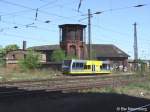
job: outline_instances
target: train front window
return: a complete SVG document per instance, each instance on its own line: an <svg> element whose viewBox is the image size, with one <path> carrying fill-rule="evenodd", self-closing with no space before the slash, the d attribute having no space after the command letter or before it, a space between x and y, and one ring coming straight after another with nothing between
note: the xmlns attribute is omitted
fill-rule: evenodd
<svg viewBox="0 0 150 112"><path fill-rule="evenodd" d="M80 68L83 68L83 63L80 63Z"/></svg>
<svg viewBox="0 0 150 112"><path fill-rule="evenodd" d="M84 65L83 67L84 64L80 62L74 62L72 66L72 69L83 69Z"/></svg>
<svg viewBox="0 0 150 112"><path fill-rule="evenodd" d="M63 64L64 66L68 66L69 67L71 63L71 60L64 60Z"/></svg>
<svg viewBox="0 0 150 112"><path fill-rule="evenodd" d="M72 66L73 69L76 68L76 64L74 62Z"/></svg>
<svg viewBox="0 0 150 112"><path fill-rule="evenodd" d="M102 64L104 65L100 66L100 69L105 70L109 70L110 68L108 64Z"/></svg>

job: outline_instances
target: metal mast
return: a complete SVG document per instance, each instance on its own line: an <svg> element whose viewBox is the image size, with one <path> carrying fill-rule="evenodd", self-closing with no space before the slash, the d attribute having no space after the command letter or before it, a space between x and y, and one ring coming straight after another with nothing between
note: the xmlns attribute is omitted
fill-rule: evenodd
<svg viewBox="0 0 150 112"><path fill-rule="evenodd" d="M138 45L137 40L137 33L136 24L137 26L136 22L132 25L134 25L134 57L135 65L135 69L136 71L138 67L137 63L138 65L138 47L137 43Z"/></svg>
<svg viewBox="0 0 150 112"><path fill-rule="evenodd" d="M88 57L90 61L91 57L91 52L92 48L91 43L91 13L89 8L88 11Z"/></svg>

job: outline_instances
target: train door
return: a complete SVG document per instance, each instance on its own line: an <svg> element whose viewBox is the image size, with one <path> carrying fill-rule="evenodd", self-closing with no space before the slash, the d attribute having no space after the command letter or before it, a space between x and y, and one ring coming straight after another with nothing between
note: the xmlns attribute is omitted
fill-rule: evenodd
<svg viewBox="0 0 150 112"><path fill-rule="evenodd" d="M92 72L95 72L95 65L92 65Z"/></svg>

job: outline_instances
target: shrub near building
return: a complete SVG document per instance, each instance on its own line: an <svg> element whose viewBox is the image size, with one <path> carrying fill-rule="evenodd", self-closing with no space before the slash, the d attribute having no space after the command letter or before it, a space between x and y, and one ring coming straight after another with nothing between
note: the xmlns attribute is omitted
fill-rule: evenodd
<svg viewBox="0 0 150 112"><path fill-rule="evenodd" d="M4 60L6 52L4 49L5 48L0 48L0 67L4 66L5 64L5 60Z"/></svg>
<svg viewBox="0 0 150 112"><path fill-rule="evenodd" d="M5 59L8 52L18 50L19 48L19 46L15 44L12 44L5 46L5 48L0 47L0 67L2 67L6 64L6 60Z"/></svg>
<svg viewBox="0 0 150 112"><path fill-rule="evenodd" d="M23 70L27 70L36 69L40 67L41 54L31 50L29 51L27 51L25 58L20 60L19 61L20 68Z"/></svg>
<svg viewBox="0 0 150 112"><path fill-rule="evenodd" d="M52 54L52 58L51 56L52 61L56 62L60 62L64 60L65 58L66 60L65 52L62 50L60 49L55 50Z"/></svg>

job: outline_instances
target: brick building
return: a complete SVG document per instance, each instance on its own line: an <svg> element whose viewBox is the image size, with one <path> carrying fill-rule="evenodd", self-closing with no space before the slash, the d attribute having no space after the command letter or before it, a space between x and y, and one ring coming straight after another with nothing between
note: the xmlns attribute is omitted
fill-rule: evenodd
<svg viewBox="0 0 150 112"><path fill-rule="evenodd" d="M121 66L119 65L126 66L126 68L128 64L128 60L127 62L129 55L127 54L123 51L114 45L110 44L92 44L92 50L94 50L94 51L93 55L92 53L93 59L99 60L108 61L110 62L112 67L117 66ZM61 48L60 45L45 45L41 46L35 46L31 48L37 51L44 51L48 57L46 57L46 60L51 60L51 57L50 56L53 51L57 49L60 49ZM86 47L89 45L85 45Z"/></svg>
<svg viewBox="0 0 150 112"><path fill-rule="evenodd" d="M19 60L24 59L26 57L27 51L28 50L24 50L20 49L19 50L13 51L8 52L6 55L6 67L8 68L12 68L13 69L18 68L18 66ZM46 61L46 57L45 53L41 53L41 57L40 61L41 63L45 63Z"/></svg>
<svg viewBox="0 0 150 112"><path fill-rule="evenodd" d="M60 37L60 46L66 53L66 55L72 55L78 57L79 59L83 59L86 58L87 51L85 43L86 40L85 35L85 31L86 25L76 24L62 24L64 25L59 25Z"/></svg>
<svg viewBox="0 0 150 112"><path fill-rule="evenodd" d="M51 55L54 50L62 48L66 53L66 55L74 55L80 59L87 59L87 55L88 51L87 52L88 45L86 45L86 35L85 31L86 25L76 24L62 24L64 25L59 25L59 31L60 35L59 39L60 41L60 45L48 45L38 46L32 47L32 49L45 53L47 57L46 58L47 61L51 61ZM110 44L92 44L92 51L93 51L92 55L93 59L99 60L108 61L110 62L112 67L116 66L120 66L127 67L127 62L129 55L127 54L123 51L114 45Z"/></svg>
<svg viewBox="0 0 150 112"><path fill-rule="evenodd" d="M40 60L47 64L52 62L51 60L51 56L54 50L55 51L57 49L63 49L65 51L66 55L73 55L79 58L80 59L87 59L87 55L88 51L87 52L88 45L86 44L86 40L85 31L86 25L76 24L62 24L64 25L59 25L60 39L60 44L58 45L47 45L37 46L31 47L32 49L41 53L43 58ZM127 67L127 62L129 55L127 54L116 46L111 44L92 44L92 55L93 59L99 60L108 61L110 62L112 67L119 66ZM23 50L13 51L9 52L6 57L7 61L7 65L9 65L15 63L17 64L17 62L20 58L24 58L26 54L26 53L25 49L24 51L26 44L25 42L23 45Z"/></svg>

